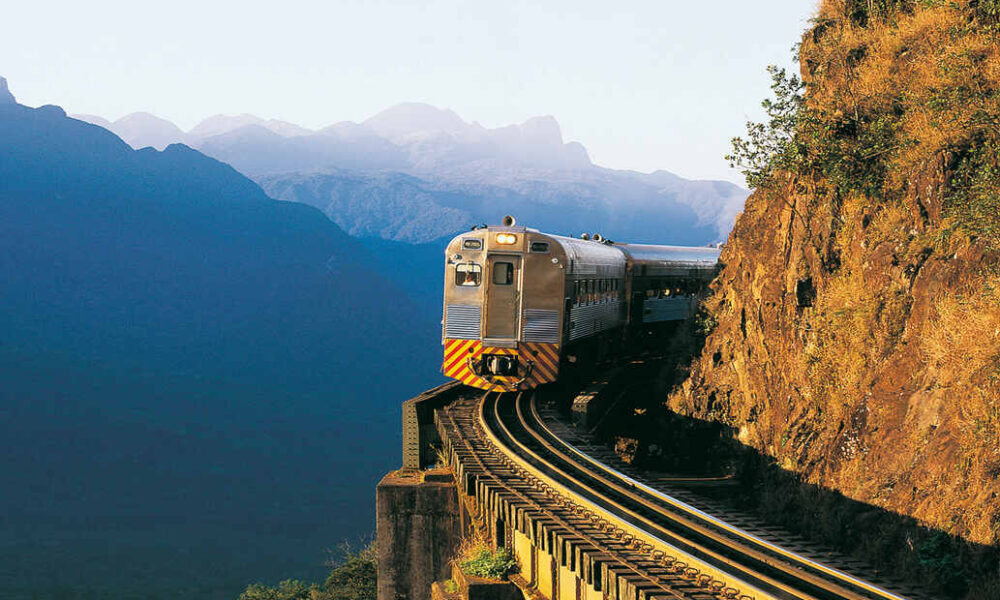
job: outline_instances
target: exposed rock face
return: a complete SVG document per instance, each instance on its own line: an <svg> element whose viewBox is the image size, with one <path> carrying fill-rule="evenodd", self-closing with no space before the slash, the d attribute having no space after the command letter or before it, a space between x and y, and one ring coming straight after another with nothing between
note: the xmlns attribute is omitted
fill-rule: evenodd
<svg viewBox="0 0 1000 600"><path fill-rule="evenodd" d="M668 405L678 412L728 424L740 441L759 450L809 482L840 491L849 498L916 518L931 527L982 545L1000 542L1000 289L996 243L985 233L1000 217L988 200L974 205L983 211L976 222L960 219L958 198L970 184L961 180L964 158L986 147L993 134L977 123L997 110L991 102L974 95L954 103L938 115L932 102L950 102L968 89L994 96L999 88L1000 46L974 3L879 2L823 1L815 27L806 35L801 52L807 104L827 117L841 144L853 144L872 123L885 122L894 135L881 153L861 152L862 163L880 173L877 188L848 189L823 172L783 173L772 186L752 194L722 253L724 267L707 308L715 326L687 381L669 397Z"/></svg>

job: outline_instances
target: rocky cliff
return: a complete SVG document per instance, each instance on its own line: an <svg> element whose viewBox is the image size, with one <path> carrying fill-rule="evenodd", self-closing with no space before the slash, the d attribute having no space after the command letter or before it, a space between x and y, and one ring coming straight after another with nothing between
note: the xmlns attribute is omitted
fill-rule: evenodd
<svg viewBox="0 0 1000 600"><path fill-rule="evenodd" d="M975 544L996 545L1000 539L1000 303L998 157L1000 142L1000 1L823 0L799 51L803 91L771 103L773 122L757 131L767 160L754 164L752 152L742 154L759 185L739 218L722 255L724 265L703 321L710 334L686 381L669 395L668 405L675 412L728 425L734 436L808 483L838 491L850 499L918 520L921 524ZM767 128L787 128L767 138Z"/></svg>

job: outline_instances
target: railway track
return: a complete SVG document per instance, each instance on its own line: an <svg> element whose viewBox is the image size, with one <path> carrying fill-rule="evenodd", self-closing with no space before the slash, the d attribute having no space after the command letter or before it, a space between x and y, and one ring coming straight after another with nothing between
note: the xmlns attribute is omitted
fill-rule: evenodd
<svg viewBox="0 0 1000 600"><path fill-rule="evenodd" d="M440 412L438 425L467 492L492 506L500 501L514 527L597 590L618 590L617 598L667 598L763 600L915 600L906 596L804 556L734 526L611 467L563 440L541 416L533 393L507 394L469 394Z"/></svg>

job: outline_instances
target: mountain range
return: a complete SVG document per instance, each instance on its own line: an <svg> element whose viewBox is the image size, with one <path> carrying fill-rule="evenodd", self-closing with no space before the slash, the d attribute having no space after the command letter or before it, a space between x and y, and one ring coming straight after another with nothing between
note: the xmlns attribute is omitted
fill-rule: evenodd
<svg viewBox="0 0 1000 600"><path fill-rule="evenodd" d="M454 112L420 104L402 104L359 123L341 122L318 131L249 115L212 117L187 132L154 115L139 113L111 122L92 116L68 117L59 106L20 106L0 77L0 418L0 581L2 598L139 598L168 597L231 598L251 580L320 576L324 549L372 530L370 491L377 476L398 464L400 401L438 382L442 237L513 212L522 223L564 234L598 230L619 239L688 243L718 241L746 192L729 183L689 181L665 172L642 174L596 167L580 144L564 142L558 123L551 116L493 129L464 121Z"/></svg>
<svg viewBox="0 0 1000 600"><path fill-rule="evenodd" d="M378 476L398 464L400 401L439 381L437 316L417 309L402 289L384 277L371 253L313 207L270 199L257 185L229 166L183 145L135 150L104 128L70 118L57 106L19 106L0 79L0 377L0 598L234 598L249 582L289 576L314 579L322 575L326 549L370 533L374 525L370 493Z"/></svg>
<svg viewBox="0 0 1000 600"><path fill-rule="evenodd" d="M362 122L340 122L315 131L294 124L247 115L210 117L187 132L162 119L142 112L130 115L111 123L96 116L76 115L81 119L106 127L136 148L182 142L227 163L259 183L273 198L306 203L321 209L352 236L415 243L435 241L478 223L494 221L511 211L529 226L565 234L599 231L613 239L653 243L703 244L723 240L742 206L748 191L727 182L688 180L662 170L648 174L595 166L582 144L564 141L559 123L551 116L534 117L520 124L494 128L467 122L452 111L418 103L403 103L383 111Z"/></svg>

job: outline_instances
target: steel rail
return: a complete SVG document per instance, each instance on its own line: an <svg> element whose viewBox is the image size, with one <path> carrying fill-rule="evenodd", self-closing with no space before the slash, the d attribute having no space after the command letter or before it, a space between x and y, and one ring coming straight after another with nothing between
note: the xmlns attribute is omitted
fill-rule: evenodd
<svg viewBox="0 0 1000 600"><path fill-rule="evenodd" d="M470 441L463 436L459 435L461 441L479 467L480 472L522 502L533 507L566 531L572 531L592 548L608 557L620 568L661 590L659 597L669 596L681 600L687 600L690 596L674 589L671 584L676 583L668 578L664 580L648 574L620 556L608 545L585 532L523 492L507 483L489 468L478 453L474 451ZM513 463L501 445L496 445L482 427L483 408L490 393L496 393L500 396L501 392L492 392L493 387L481 396L478 403L479 419L474 420L473 432L482 441L487 442L487 451L513 471L525 473L529 479L534 477ZM575 513L580 513L577 509L586 510L567 498L562 501ZM552 488L546 485L540 492L552 497ZM456 426L452 417L447 416L456 432L460 431ZM753 600L748 597L744 597L739 600ZM730 599L736 596L725 596Z"/></svg>
<svg viewBox="0 0 1000 600"><path fill-rule="evenodd" d="M536 400L532 396L530 403L532 418L544 431L546 435L592 466L604 472L690 516L700 519L743 540L750 542L793 562L823 573L839 582L845 582L886 600L910 600L904 597L832 567L812 560L745 531L663 492L636 480L594 458L562 439L551 430L538 413ZM633 491L624 489L603 477L595 477L646 506L675 521L679 520L677 516L666 512L662 508L640 497ZM732 546L729 541L686 519L681 519L681 524L694 529L716 541ZM786 569L771 562L767 556L758 556L758 560L799 578L806 574L790 564ZM847 590L830 589L827 580L811 576L810 583L832 593L842 593ZM535 437L538 442L549 447L553 445L530 428L522 416L522 423L526 430ZM575 464L573 460L553 447L549 449L571 464ZM855 595L852 597L862 599L867 597ZM584 468L577 466L580 470L586 472Z"/></svg>
<svg viewBox="0 0 1000 600"><path fill-rule="evenodd" d="M718 578L729 587L739 589L743 597L763 599L773 599L779 597L756 586L727 571L721 569L661 538L651 531L639 528L608 509L572 490L543 471L535 464L518 455L510 445L503 442L486 421L485 415L486 407L484 402L480 414L482 429L497 447L506 449L507 454L535 477L543 480L553 488L608 520L625 523L628 529L634 530L666 550L690 562L699 564L699 570ZM500 415L498 398L493 402L494 418L505 436L524 453L539 464L543 464L560 473L569 480L574 480L529 448L513 434ZM655 523L647 520L609 499L601 497L606 502L655 528ZM793 589L782 590L800 600L817 600L809 595L797 594ZM673 537L677 537L674 533L657 528ZM711 554L711 550L699 548L699 550ZM782 587L780 582L775 582L778 589ZM684 540L686 544L691 545L688 541ZM515 406L520 405L515 400Z"/></svg>
<svg viewBox="0 0 1000 600"><path fill-rule="evenodd" d="M740 572L744 575L754 579L797 600L818 600L815 596L798 588L789 585L742 563L738 562L679 533L666 528L661 524L639 513L596 489L590 488L592 493L606 503L632 518L643 523L648 529L643 532L650 534L655 530L682 543L708 558ZM516 413L523 428L550 452L569 464L627 498L638 502L660 514L656 507L642 502L614 483L580 468L550 444L539 438L526 422L520 403L515 403ZM544 463L567 479L585 488L578 478L527 448L540 461ZM688 551L679 551L704 563L704 559L694 556ZM756 556L760 562L773 566L766 560L770 557ZM848 600L871 600L866 598L847 596ZM713 539L704 532L688 526L699 533ZM515 443L524 447L524 445L515 439ZM732 578L739 576L728 573ZM710 565L714 568L718 569L717 565Z"/></svg>
<svg viewBox="0 0 1000 600"><path fill-rule="evenodd" d="M625 561L617 557L611 552L601 543L580 532L581 537L588 541L591 545L602 550L615 557L617 563L637 576L647 580L655 585L662 587L663 584L659 582L654 578L644 573L639 569ZM485 394L479 404L479 424L482 432L486 433L489 440L499 452L503 452L503 445L490 430L486 423L485 415L486 407L486 401L493 388ZM545 512L554 520L558 522L568 530L573 531L578 530L550 511L542 509ZM683 599L685 597L668 587L666 591L672 596L679 599ZM497 396L493 406L497 407L499 403L498 400L502 397L502 393L497 392ZM522 392L518 392L516 397L520 397ZM510 488L501 482L500 483L510 490Z"/></svg>

